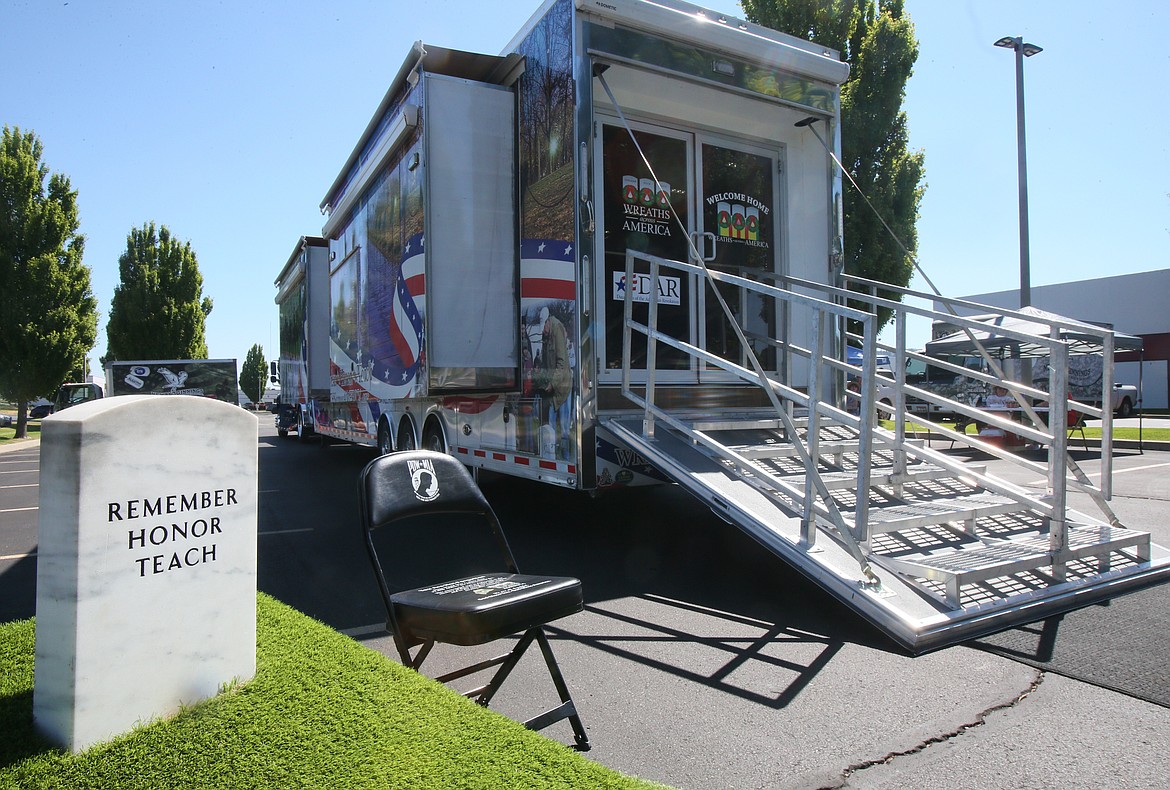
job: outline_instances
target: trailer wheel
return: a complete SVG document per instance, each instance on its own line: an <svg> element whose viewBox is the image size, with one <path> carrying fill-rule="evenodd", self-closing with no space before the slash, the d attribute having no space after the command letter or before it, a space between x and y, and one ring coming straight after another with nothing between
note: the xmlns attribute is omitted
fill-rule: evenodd
<svg viewBox="0 0 1170 790"><path fill-rule="evenodd" d="M422 449L442 453L447 453L447 448L444 431L438 420L433 419L428 421L423 433L422 444Z"/></svg>
<svg viewBox="0 0 1170 790"><path fill-rule="evenodd" d="M306 426L305 414L298 410L297 423L297 436L298 442L303 443L308 441L308 435L311 431Z"/></svg>
<svg viewBox="0 0 1170 790"><path fill-rule="evenodd" d="M379 423L377 437L377 448L380 455L386 455L392 452L394 448L391 439L390 427L387 420L384 417Z"/></svg>
<svg viewBox="0 0 1170 790"><path fill-rule="evenodd" d="M1124 398L1117 411L1117 416L1123 418L1130 417L1133 411L1133 406L1131 401L1128 397Z"/></svg>
<svg viewBox="0 0 1170 790"><path fill-rule="evenodd" d="M418 449L418 444L415 436L414 427L409 418L404 418L399 426L397 437L397 450L401 451Z"/></svg>

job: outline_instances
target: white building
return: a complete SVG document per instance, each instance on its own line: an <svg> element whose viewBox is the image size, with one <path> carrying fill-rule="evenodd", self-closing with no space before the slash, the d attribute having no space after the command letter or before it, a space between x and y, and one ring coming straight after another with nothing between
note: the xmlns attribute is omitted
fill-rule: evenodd
<svg viewBox="0 0 1170 790"><path fill-rule="evenodd" d="M1139 382L1139 364L1142 383L1142 407L1147 408L1170 408L1170 272L1170 268L1052 285L1031 286L1031 302L1037 308L1086 322L1109 326L1117 331L1142 337L1144 341L1144 356L1134 353L1118 353L1114 380L1136 386ZM1015 310L1019 305L1019 290L971 295L962 298L994 306Z"/></svg>

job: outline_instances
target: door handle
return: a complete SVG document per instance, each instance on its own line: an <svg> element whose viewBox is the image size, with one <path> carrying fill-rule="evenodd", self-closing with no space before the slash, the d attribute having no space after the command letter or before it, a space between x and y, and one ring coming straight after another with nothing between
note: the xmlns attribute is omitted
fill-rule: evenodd
<svg viewBox="0 0 1170 790"><path fill-rule="evenodd" d="M716 237L714 233L708 232L700 233L696 231L691 234L692 242L692 253L696 255L703 262L710 262L714 260L716 252L715 246L716 242ZM707 243L709 238L710 242L709 253Z"/></svg>
<svg viewBox="0 0 1170 790"><path fill-rule="evenodd" d="M703 232L704 241L709 238L710 240L710 251L709 255L705 254L703 258L704 262L710 262L714 260L716 256L716 247L717 239L715 234L711 232ZM706 252L706 245L704 242L704 252Z"/></svg>

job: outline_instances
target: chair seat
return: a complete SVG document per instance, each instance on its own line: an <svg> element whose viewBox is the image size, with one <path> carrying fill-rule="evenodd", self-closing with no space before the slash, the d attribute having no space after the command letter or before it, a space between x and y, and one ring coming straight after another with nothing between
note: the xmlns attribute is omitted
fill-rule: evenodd
<svg viewBox="0 0 1170 790"><path fill-rule="evenodd" d="M414 638L466 646L486 643L583 610L582 584L577 578L506 573L488 573L395 593L390 596L394 619L403 634Z"/></svg>

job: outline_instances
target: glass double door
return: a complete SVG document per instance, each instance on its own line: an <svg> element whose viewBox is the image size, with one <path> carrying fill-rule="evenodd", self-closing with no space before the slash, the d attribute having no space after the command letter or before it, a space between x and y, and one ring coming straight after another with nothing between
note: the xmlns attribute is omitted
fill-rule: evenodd
<svg viewBox="0 0 1170 790"><path fill-rule="evenodd" d="M710 269L750 277L753 272L779 271L778 238L779 216L778 153L723 137L645 124L632 125L632 134L616 120L598 122L599 186L598 249L605 250L598 260L597 310L603 321L601 382L619 382L622 368L624 303L627 289L632 293L634 320L647 323L651 291L657 291L659 331L742 365L746 361L740 341L705 279L674 269L661 269L657 282L650 282L648 263L636 260L633 280L626 283L625 258L627 249L677 261L703 260ZM774 367L774 355L762 339L775 337L779 317L773 301L720 284L719 290L767 369ZM693 355L660 343L656 349L656 382L702 382L728 380L729 374ZM634 378L644 380L647 357L645 337L635 332L631 344L631 367Z"/></svg>

